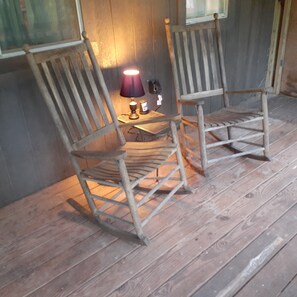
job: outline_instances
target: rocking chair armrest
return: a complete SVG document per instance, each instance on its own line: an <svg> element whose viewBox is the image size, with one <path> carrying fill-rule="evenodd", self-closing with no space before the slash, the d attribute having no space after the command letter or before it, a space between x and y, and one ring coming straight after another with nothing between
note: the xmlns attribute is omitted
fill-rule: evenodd
<svg viewBox="0 0 297 297"><path fill-rule="evenodd" d="M137 125L142 125L154 123L170 121L174 121L178 122L181 121L181 117L178 113L178 115L169 115L161 116L153 118L146 120L134 120L130 122L126 123L120 123L119 125L121 128L126 127Z"/></svg>
<svg viewBox="0 0 297 297"><path fill-rule="evenodd" d="M227 94L237 94L252 93L263 93L267 92L264 87L263 89L259 88L261 89L252 89L236 90L228 90L224 92Z"/></svg>
<svg viewBox="0 0 297 297"><path fill-rule="evenodd" d="M204 103L204 98L202 99L196 99L186 100L182 100L182 99L178 101L180 104L191 105L203 105Z"/></svg>
<svg viewBox="0 0 297 297"><path fill-rule="evenodd" d="M76 157L84 159L88 159L107 160L118 160L123 159L125 158L127 154L126 151L122 150L116 150L114 151L109 152L95 151L72 151L71 154Z"/></svg>

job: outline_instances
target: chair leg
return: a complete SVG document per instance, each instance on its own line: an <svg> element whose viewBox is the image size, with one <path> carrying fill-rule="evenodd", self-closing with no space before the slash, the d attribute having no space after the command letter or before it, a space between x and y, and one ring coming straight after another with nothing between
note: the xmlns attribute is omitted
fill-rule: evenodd
<svg viewBox="0 0 297 297"><path fill-rule="evenodd" d="M201 162L202 169L204 176L208 176L207 169L208 165L206 147L205 135L204 120L203 109L201 104L197 105L196 106L198 121L198 132L199 142L200 148Z"/></svg>
<svg viewBox="0 0 297 297"><path fill-rule="evenodd" d="M181 150L179 142L177 130L176 125L172 120L170 123L172 134L172 138L177 147L176 155L177 161L179 167L180 177L183 182L183 186L186 192L193 192L193 190L188 186L187 179L184 167Z"/></svg>
<svg viewBox="0 0 297 297"><path fill-rule="evenodd" d="M181 120L180 127L180 132L179 143L181 147L181 151L183 156L187 159L188 154L186 149L189 145L188 141L184 136L186 133L186 126Z"/></svg>
<svg viewBox="0 0 297 297"><path fill-rule="evenodd" d="M86 217L88 216L88 219L94 223L96 222L99 227L104 230L117 237L143 245L148 245L149 243L149 239L143 235L142 230L137 232L137 235L131 233L127 231L121 230L118 229L109 224L107 224L103 221L96 215L94 215L96 211L97 208L91 196L91 193L86 181L84 180L78 175L79 180L87 200L90 210L91 208L93 218L92 219L90 215L87 215L87 212L79 207L78 207L77 203L76 203L72 201L70 203L76 210L80 212L82 216ZM132 213L131 206L130 207L131 213ZM128 198L128 201L132 200L130 199ZM134 220L134 218L132 214L133 220ZM139 218L138 221L139 223ZM135 227L135 222L134 225Z"/></svg>
<svg viewBox="0 0 297 297"><path fill-rule="evenodd" d="M267 161L270 161L269 144L269 132L267 127L268 123L267 125L265 118L263 121L263 133L264 131L263 140L264 152L264 156Z"/></svg>
<svg viewBox="0 0 297 297"><path fill-rule="evenodd" d="M231 128L232 127L227 127L227 138L228 140L232 139Z"/></svg>
<svg viewBox="0 0 297 297"><path fill-rule="evenodd" d="M73 165L76 172L77 177L84 193L86 197L87 202L93 214L94 214L95 211L97 207L96 206L91 196L90 190L88 185L86 181L80 176L80 172L81 170L79 165L75 157L71 154L70 153L70 157Z"/></svg>
<svg viewBox="0 0 297 297"><path fill-rule="evenodd" d="M128 201L129 207L133 221L136 233L140 240L144 242L147 245L149 242L148 238L144 236L142 228L140 219L138 215L137 208L133 191L131 187L130 182L128 175L126 166L124 162L124 160L118 160L117 162L122 180L122 184Z"/></svg>
<svg viewBox="0 0 297 297"><path fill-rule="evenodd" d="M268 160L270 160L269 151L269 127L268 114L267 95L266 93L262 93L262 102L263 120L263 130L264 134L263 139L264 153L264 157Z"/></svg>

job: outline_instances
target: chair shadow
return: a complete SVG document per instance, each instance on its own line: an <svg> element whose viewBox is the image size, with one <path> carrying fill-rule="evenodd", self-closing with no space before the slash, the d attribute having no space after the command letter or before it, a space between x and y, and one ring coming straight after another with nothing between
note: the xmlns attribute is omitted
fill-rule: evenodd
<svg viewBox="0 0 297 297"><path fill-rule="evenodd" d="M95 225L97 225L97 221L96 220L90 211L86 208L73 199L71 198L70 198L66 200L68 204L74 208L78 213L75 213L67 211L63 211L59 212L60 215L67 219L72 221L77 222L77 220L83 218L89 221Z"/></svg>

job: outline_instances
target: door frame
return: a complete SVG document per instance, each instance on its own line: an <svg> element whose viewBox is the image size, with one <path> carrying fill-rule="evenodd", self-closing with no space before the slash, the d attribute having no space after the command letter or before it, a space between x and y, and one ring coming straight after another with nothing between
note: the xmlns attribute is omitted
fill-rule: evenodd
<svg viewBox="0 0 297 297"><path fill-rule="evenodd" d="M282 9L281 0L275 0L274 18L273 21L271 39L266 80L266 84L265 84L269 91L275 94L280 94L280 89L283 69L284 63L284 57L285 53L287 36L290 14L291 6L291 0L285 0L283 11Z"/></svg>

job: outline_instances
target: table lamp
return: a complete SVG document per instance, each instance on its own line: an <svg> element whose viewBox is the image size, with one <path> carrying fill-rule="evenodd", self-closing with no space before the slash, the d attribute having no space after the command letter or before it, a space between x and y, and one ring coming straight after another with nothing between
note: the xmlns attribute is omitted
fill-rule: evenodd
<svg viewBox="0 0 297 297"><path fill-rule="evenodd" d="M129 104L131 112L130 116L129 114L129 119L134 120L139 118L139 116L136 111L137 107L137 102L133 99L135 98L143 96L145 94L138 70L134 69L124 70L122 81L120 95L124 97L131 98L130 104Z"/></svg>

